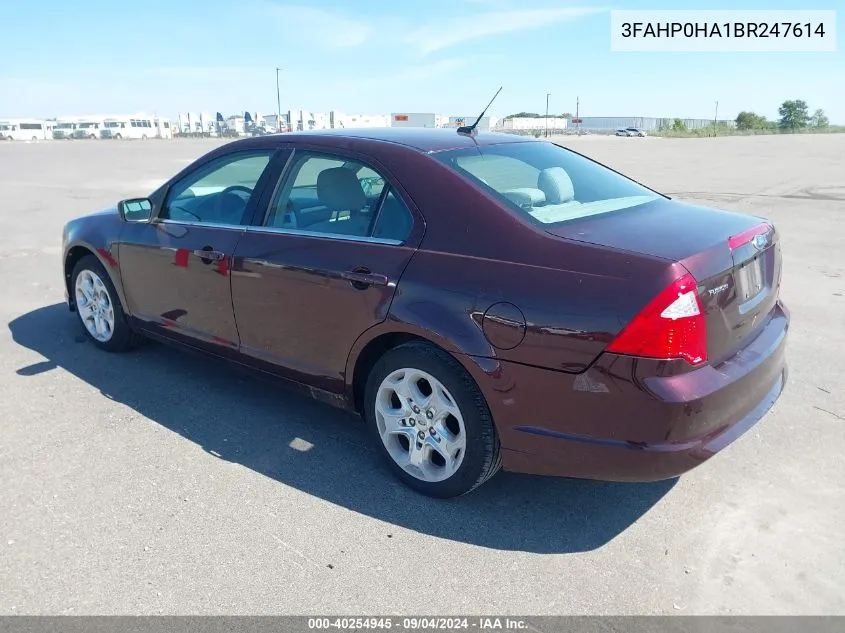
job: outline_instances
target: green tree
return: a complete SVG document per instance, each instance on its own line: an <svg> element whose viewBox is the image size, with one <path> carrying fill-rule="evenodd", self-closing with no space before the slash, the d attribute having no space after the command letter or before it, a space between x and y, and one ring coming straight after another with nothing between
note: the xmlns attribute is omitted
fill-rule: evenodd
<svg viewBox="0 0 845 633"><path fill-rule="evenodd" d="M761 129L765 128L767 123L766 118L755 113L746 111L741 111L736 118L736 125L739 130L748 130Z"/></svg>
<svg viewBox="0 0 845 633"><path fill-rule="evenodd" d="M811 118L811 126L818 128L827 128L829 125L829 120L822 109L817 109L813 114Z"/></svg>
<svg viewBox="0 0 845 633"><path fill-rule="evenodd" d="M791 100L783 102L778 111L780 117L779 124L781 128L793 130L807 127L810 117L808 113L808 107L806 102L802 100Z"/></svg>
<svg viewBox="0 0 845 633"><path fill-rule="evenodd" d="M687 128L683 120L679 118L675 118L673 123L671 129L676 132L683 132L687 130Z"/></svg>

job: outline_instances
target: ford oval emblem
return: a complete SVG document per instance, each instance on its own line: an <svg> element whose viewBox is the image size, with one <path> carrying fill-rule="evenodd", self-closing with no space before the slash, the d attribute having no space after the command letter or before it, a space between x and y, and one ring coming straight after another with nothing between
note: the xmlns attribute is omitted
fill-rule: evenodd
<svg viewBox="0 0 845 633"><path fill-rule="evenodd" d="M753 242L754 247L758 250L763 250L767 245L768 241L766 236L762 234L759 234L754 237Z"/></svg>

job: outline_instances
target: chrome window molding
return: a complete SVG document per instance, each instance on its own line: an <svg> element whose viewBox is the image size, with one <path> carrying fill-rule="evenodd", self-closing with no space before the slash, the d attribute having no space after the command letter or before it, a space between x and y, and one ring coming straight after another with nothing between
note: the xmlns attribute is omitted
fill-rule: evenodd
<svg viewBox="0 0 845 633"><path fill-rule="evenodd" d="M151 224L162 224L203 227L230 230L237 230L251 233L276 234L338 240L396 246L405 243L399 240L361 236L355 236L331 233L313 232L300 229L288 229L272 227L249 225L238 225L191 221L182 221L167 219L157 219Z"/></svg>
<svg viewBox="0 0 845 633"><path fill-rule="evenodd" d="M222 229L234 229L244 231L247 227L247 225L237 224L227 224L207 222L197 221L187 221L175 220L167 218L157 218L150 223L155 224L163 224L188 226L204 227Z"/></svg>
<svg viewBox="0 0 845 633"><path fill-rule="evenodd" d="M313 237L323 239L331 239L335 240L389 245L396 246L404 243L399 240L361 236L357 236L338 234L334 233L314 232L301 229L289 229L265 226L251 226L246 227L246 231L250 233L256 233L277 234L306 237Z"/></svg>

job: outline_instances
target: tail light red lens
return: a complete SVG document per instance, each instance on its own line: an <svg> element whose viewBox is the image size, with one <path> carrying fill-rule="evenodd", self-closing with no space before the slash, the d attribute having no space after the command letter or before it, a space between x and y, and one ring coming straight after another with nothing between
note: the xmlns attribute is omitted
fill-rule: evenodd
<svg viewBox="0 0 845 633"><path fill-rule="evenodd" d="M707 361L707 348L706 325L703 307L697 291L697 281L688 273L673 282L659 294L630 322L608 346L607 351L634 356L659 359L683 359L693 365L699 365Z"/></svg>

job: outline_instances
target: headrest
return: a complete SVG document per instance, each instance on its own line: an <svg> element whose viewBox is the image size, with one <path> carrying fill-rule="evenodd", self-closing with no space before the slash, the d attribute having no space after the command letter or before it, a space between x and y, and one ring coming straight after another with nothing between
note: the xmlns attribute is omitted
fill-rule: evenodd
<svg viewBox="0 0 845 633"><path fill-rule="evenodd" d="M321 202L333 210L341 210L360 211L366 204L366 197L360 184L355 174L352 170L342 167L325 169L319 173L317 180L317 196Z"/></svg>
<svg viewBox="0 0 845 633"><path fill-rule="evenodd" d="M546 197L542 190L531 188L517 188L503 191L502 194L512 202L521 207L530 207L542 205L546 201Z"/></svg>
<svg viewBox="0 0 845 633"><path fill-rule="evenodd" d="M539 174L538 179L538 188L544 192L546 197L546 202L550 204L557 204L571 202L574 198L574 188L571 179L563 168L559 167L553 167L542 170Z"/></svg>

